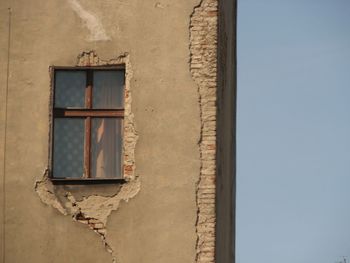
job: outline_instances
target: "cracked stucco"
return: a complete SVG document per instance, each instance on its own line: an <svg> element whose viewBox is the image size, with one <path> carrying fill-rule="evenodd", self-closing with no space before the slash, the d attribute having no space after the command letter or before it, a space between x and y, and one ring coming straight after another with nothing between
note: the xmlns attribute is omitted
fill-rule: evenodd
<svg viewBox="0 0 350 263"><path fill-rule="evenodd" d="M132 71L128 54L124 54L115 59L105 61L100 59L94 51L82 52L78 57L76 66L102 66L124 64L126 73L125 82L125 105L124 128L123 155L124 164L123 167L125 183L113 186L114 190L106 196L93 190L82 196L76 193L73 186L54 185L49 178L49 169L45 170L41 179L36 181L35 186L35 190L42 202L56 209L63 215L70 215L72 219L86 225L99 235L106 249L112 256L112 262L117 262L114 249L109 245L107 233L107 228L108 218L113 211L117 210L122 201L128 202L128 200L136 196L140 189L140 179L135 173L135 157L134 152L138 136L135 129L134 116L131 110L131 106L132 100L130 82L132 75Z"/></svg>

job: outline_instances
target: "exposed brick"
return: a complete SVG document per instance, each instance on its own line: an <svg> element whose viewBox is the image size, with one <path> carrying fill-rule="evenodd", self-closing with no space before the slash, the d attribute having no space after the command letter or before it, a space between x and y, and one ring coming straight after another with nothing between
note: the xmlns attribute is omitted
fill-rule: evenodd
<svg viewBox="0 0 350 263"><path fill-rule="evenodd" d="M215 161L216 157L216 113L217 65L217 18L218 12L217 8L218 4L218 0L202 0L199 6L195 8L191 18L190 31L190 50L191 54L190 67L192 77L195 81L198 87L202 128L201 133L200 147L201 168L197 192L197 201L198 211L197 230L198 240L196 248L197 254L196 263L214 263L215 243L215 224L216 220L215 209L215 187L216 165Z"/></svg>
<svg viewBox="0 0 350 263"><path fill-rule="evenodd" d="M102 235L105 235L106 233L106 229L98 229L97 232Z"/></svg>
<svg viewBox="0 0 350 263"><path fill-rule="evenodd" d="M95 230L96 229L100 229L104 228L104 225L102 223L98 223L94 225Z"/></svg>
<svg viewBox="0 0 350 263"><path fill-rule="evenodd" d="M93 224L100 223L100 221L96 219L89 219L88 222Z"/></svg>

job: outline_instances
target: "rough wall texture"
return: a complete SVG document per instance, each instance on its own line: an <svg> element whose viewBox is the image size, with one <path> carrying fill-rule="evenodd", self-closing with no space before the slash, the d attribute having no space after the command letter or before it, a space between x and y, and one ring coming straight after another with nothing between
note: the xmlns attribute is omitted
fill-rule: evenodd
<svg viewBox="0 0 350 263"><path fill-rule="evenodd" d="M106 1L82 0L26 1L22 0L0 1L0 35L1 74L0 95L4 94L7 75L9 79L7 106L7 121L3 120L4 110L1 102L1 134L7 126L7 138L0 143L4 150L6 144L6 156L1 156L1 163L7 165L0 174L2 195L6 197L4 222L5 232L1 232L3 263L29 262L76 263L105 263L114 260L99 240L103 233L117 261L123 263L162 263L195 262L197 233L201 231L196 225L201 219L197 214L197 206L202 202L196 198L197 183L201 165L198 143L201 136L201 120L198 99L198 81L194 82L189 69L190 46L189 33L190 18L197 0L127 0ZM48 104L50 80L48 70L50 65L75 65L77 53L94 49L100 57L107 61L127 53L133 75L130 85L132 92L132 108L139 138L135 147L135 162L137 167L129 182L135 182L135 191L124 193L129 197L134 196L127 204L122 197L123 186L114 185L63 185L49 189L50 185L41 178L47 166L48 148ZM11 42L10 49L7 49L8 33L8 7L12 9ZM10 57L9 74L6 74L7 50ZM52 200L49 207L39 199L42 193L41 200ZM213 229L208 221L203 227ZM213 204L208 204L208 212L212 211ZM112 209L99 209L111 205ZM35 190L32 186L39 179ZM99 233L89 230L89 226ZM205 247L201 246L204 254Z"/></svg>
<svg viewBox="0 0 350 263"><path fill-rule="evenodd" d="M198 210L196 226L197 237L196 252L196 262L202 263L215 261L215 226L216 222L215 209L215 199L216 191L215 187L216 167L216 113L217 71L217 24L218 4L217 0L202 0L200 4L195 8L191 17L190 34L190 44L191 58L190 67L192 76L198 86L201 126L201 135L199 143L200 157L201 165L196 197Z"/></svg>

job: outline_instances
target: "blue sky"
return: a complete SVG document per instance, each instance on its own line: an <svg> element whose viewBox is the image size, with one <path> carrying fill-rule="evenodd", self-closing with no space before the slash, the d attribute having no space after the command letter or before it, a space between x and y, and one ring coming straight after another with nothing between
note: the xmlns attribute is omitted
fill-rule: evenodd
<svg viewBox="0 0 350 263"><path fill-rule="evenodd" d="M238 96L237 149L237 208L236 263L333 263L339 261L342 256L350 256L350 0L238 0Z"/></svg>

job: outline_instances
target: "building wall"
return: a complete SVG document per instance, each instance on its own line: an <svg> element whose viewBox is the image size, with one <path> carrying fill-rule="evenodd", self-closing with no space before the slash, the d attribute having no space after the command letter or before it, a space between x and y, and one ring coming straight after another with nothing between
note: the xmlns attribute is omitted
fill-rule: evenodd
<svg viewBox="0 0 350 263"><path fill-rule="evenodd" d="M218 40L218 93L217 132L217 169L216 186L217 190L216 201L216 262L227 263L233 263L235 250L235 222L236 162L236 155L235 151L236 147L236 0L220 0L219 5Z"/></svg>
<svg viewBox="0 0 350 263"><path fill-rule="evenodd" d="M195 186L199 172L199 156L197 144L200 130L198 98L196 87L189 73L189 38L188 34L189 20L195 1L34 1L11 0L11 4L1 1L1 16L5 21L8 16L7 7L11 6L12 16L10 58L10 72L7 107L6 166L5 176L6 196L5 262L55 262L112 262L113 255L119 262L193 262L195 257L195 227L196 215ZM135 125L139 138L135 147L136 174L140 179L140 188L136 195L128 201L121 200L117 210L112 211L107 222L107 242L113 250L112 256L106 249L99 236L86 225L73 220L71 213L65 216L57 209L42 202L34 186L35 182L41 180L47 166L48 152L48 137L49 65L76 65L78 54L94 49L102 60L110 60L128 52L133 74L131 82L132 103ZM91 195L114 196L119 186L100 186L71 186L66 188L78 202ZM65 210L69 208L69 200L60 200ZM7 36L7 28L2 28L1 35ZM1 49L7 49L6 40ZM2 79L2 93L5 86Z"/></svg>
<svg viewBox="0 0 350 263"><path fill-rule="evenodd" d="M223 85L225 94L233 95L231 74L227 73L218 78L217 67L217 26L218 0L118 0L114 1L70 0L41 1L5 0L0 3L0 89L0 161L0 184L2 191L0 199L4 204L0 221L5 231L0 230L2 263L29 262L123 262L127 263L230 262L226 247L221 261L221 245L217 247L217 260L215 261L215 231L218 231L221 242L228 240L231 247L233 240L221 234L231 226L232 218L227 221L222 209L229 209L233 188L219 188L227 181L232 184L232 179L217 180L219 198L223 198L225 205L215 208L216 177L229 178L231 166L227 163L232 154L231 147L219 148L227 142L232 145L233 124L231 100L217 93L217 83L228 77L230 85ZM50 66L101 65L120 62L127 63L128 108L126 112L128 139L128 181L125 185L52 185L47 178L49 135ZM216 122L217 104L224 107L224 117L229 126L220 126L220 111ZM226 72L232 69L232 62L224 62ZM217 166L216 160L221 161L227 150L230 155ZM220 226L216 226L216 210L220 218ZM217 141L217 130L222 139Z"/></svg>

